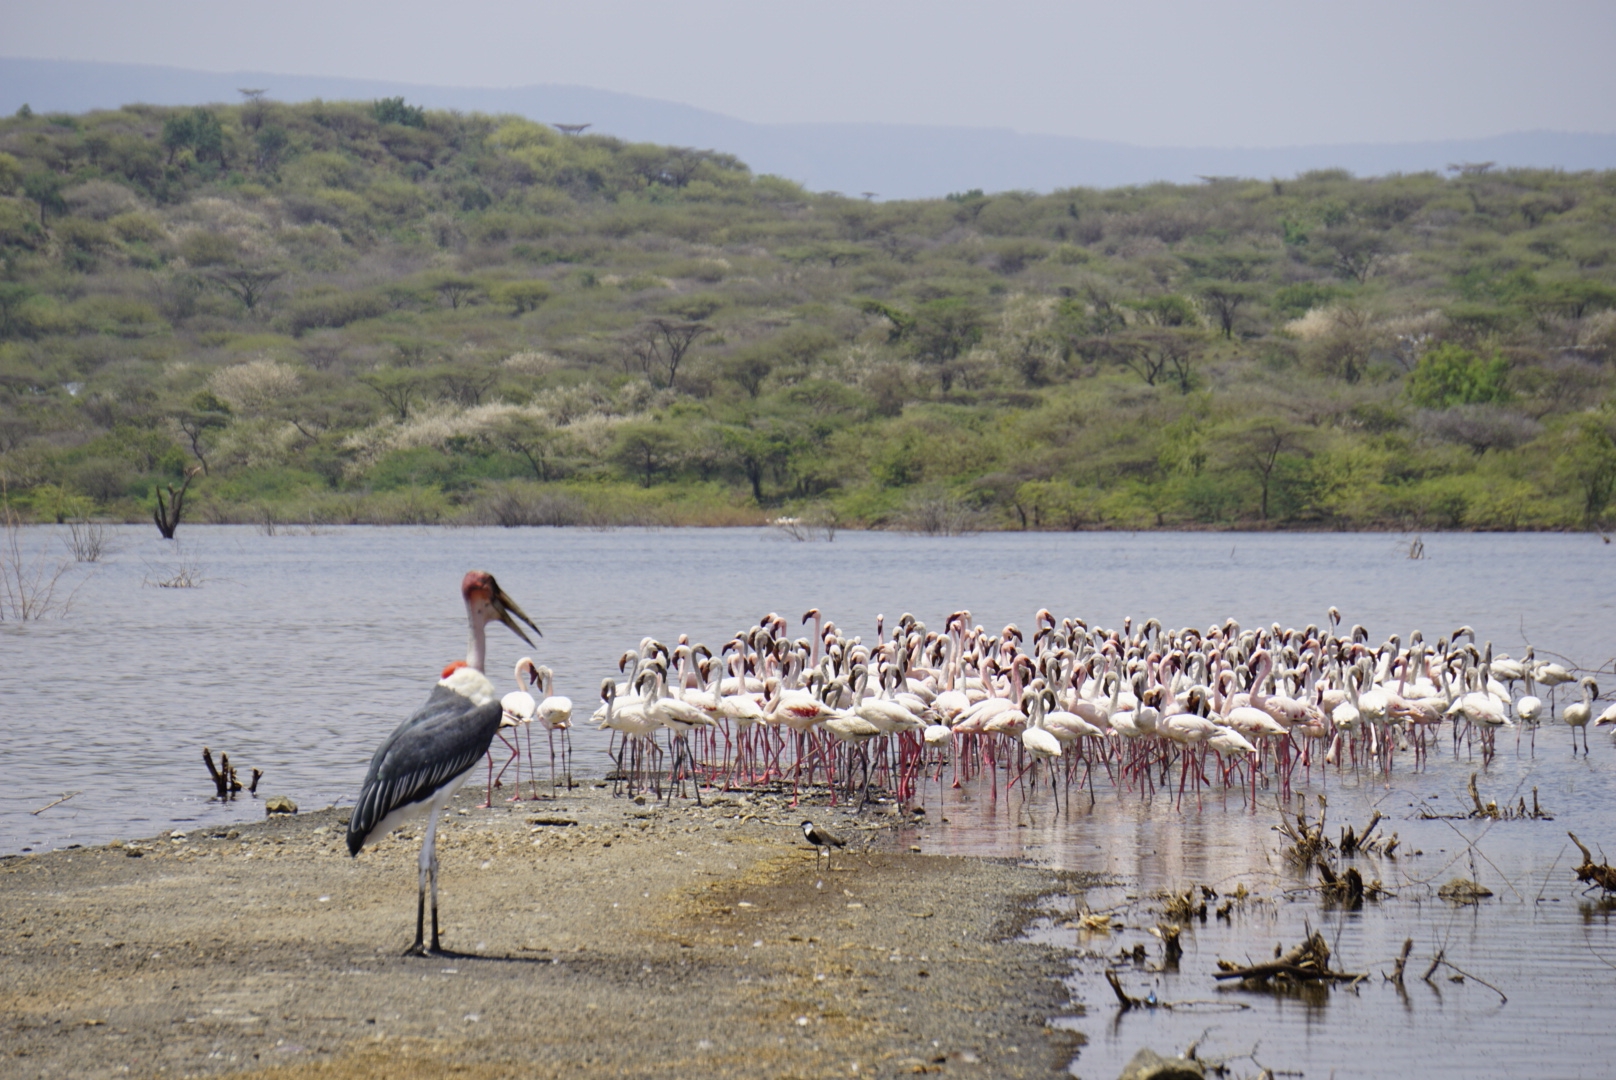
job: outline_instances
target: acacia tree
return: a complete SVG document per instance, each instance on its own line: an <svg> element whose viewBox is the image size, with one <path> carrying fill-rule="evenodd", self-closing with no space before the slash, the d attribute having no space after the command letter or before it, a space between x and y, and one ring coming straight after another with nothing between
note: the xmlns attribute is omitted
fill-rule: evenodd
<svg viewBox="0 0 1616 1080"><path fill-rule="evenodd" d="M720 433L722 445L729 456L739 465L749 481L755 502L761 507L764 503L762 484L766 470L778 472L790 462L794 448L792 439L779 428L737 424L724 426Z"/></svg>
<svg viewBox="0 0 1616 1080"><path fill-rule="evenodd" d="M486 436L496 445L520 456L528 463L538 481L542 483L551 481L556 458L565 444L565 435L553 425L533 416L525 414L515 414L502 419Z"/></svg>
<svg viewBox="0 0 1616 1080"><path fill-rule="evenodd" d="M678 437L657 421L642 421L624 424L618 428L616 442L612 452L613 459L637 477L642 487L649 488L659 474L670 466L678 456Z"/></svg>
<svg viewBox="0 0 1616 1080"><path fill-rule="evenodd" d="M741 351L729 357L723 362L722 369L724 376L739 385L753 399L758 398L765 382L774 369L774 362L764 347L753 347Z"/></svg>
<svg viewBox="0 0 1616 1080"><path fill-rule="evenodd" d="M248 312L254 312L265 297L270 287L284 275L284 271L277 268L237 265L220 267L209 271L209 279L238 300Z"/></svg>
<svg viewBox="0 0 1616 1080"><path fill-rule="evenodd" d="M1594 529L1603 518L1616 492L1616 425L1606 416L1591 415L1580 418L1559 465L1576 486L1582 497L1582 514L1585 527Z"/></svg>
<svg viewBox="0 0 1616 1080"><path fill-rule="evenodd" d="M981 340L984 330L984 314L972 303L964 298L952 297L925 302L917 307L912 325L906 330L911 351L922 364L934 370L942 392L948 393L959 374L958 361L967 351Z"/></svg>
<svg viewBox="0 0 1616 1080"><path fill-rule="evenodd" d="M1232 338L1236 317L1240 308L1256 298L1255 287L1245 283L1226 281L1210 281L1198 287L1198 293L1217 320L1220 330L1226 339Z"/></svg>
<svg viewBox="0 0 1616 1080"><path fill-rule="evenodd" d="M1260 492L1259 509L1260 520L1269 521L1271 496L1279 467L1287 455L1306 455L1299 431L1284 422L1271 420L1254 423L1236 435L1237 442L1234 458L1239 467L1251 473L1258 483Z"/></svg>
<svg viewBox="0 0 1616 1080"><path fill-rule="evenodd" d="M1175 329L1139 330L1088 339L1080 349L1091 358L1112 360L1138 375L1149 385L1154 386L1163 381L1172 383L1183 393L1188 394L1195 384L1194 369L1201 347L1199 336L1193 332Z"/></svg>
<svg viewBox="0 0 1616 1080"><path fill-rule="evenodd" d="M468 305L474 301L481 287L475 279L461 275L446 275L436 279L432 284L432 288L448 301L452 309L457 310L464 305Z"/></svg>
<svg viewBox="0 0 1616 1080"><path fill-rule="evenodd" d="M34 295L34 290L25 284L9 282L0 282L0 340L13 336L24 336L25 331L29 329L29 323L23 312L23 307Z"/></svg>
<svg viewBox="0 0 1616 1080"><path fill-rule="evenodd" d="M212 157L223 169L226 165L224 132L220 120L209 110L200 107L169 117L163 124L161 140L168 153L167 164L173 164L175 156L180 149L190 149L199 163Z"/></svg>
<svg viewBox="0 0 1616 1080"><path fill-rule="evenodd" d="M481 404L484 397L498 382L501 373L498 369L475 363L447 364L436 373L436 382L444 397L465 408L471 408Z"/></svg>
<svg viewBox="0 0 1616 1080"><path fill-rule="evenodd" d="M1385 258L1389 249L1388 241L1381 232L1349 226L1325 229L1315 235L1319 242L1327 251L1332 268L1343 277L1361 283L1366 282L1376 266Z"/></svg>
<svg viewBox="0 0 1616 1080"><path fill-rule="evenodd" d="M411 407L421 397L426 378L423 373L408 370L389 369L360 376L358 381L378 394L401 422L409 419Z"/></svg>
<svg viewBox="0 0 1616 1080"><path fill-rule="evenodd" d="M173 414L174 421L186 438L205 475L210 475L210 469L204 453L205 440L208 433L228 426L230 419L230 408L210 392L204 391L193 400L192 408Z"/></svg>
<svg viewBox="0 0 1616 1080"><path fill-rule="evenodd" d="M647 321L626 342L629 355L646 376L654 382L660 375L666 388L675 390L678 372L683 359L699 337L712 332L713 328L704 322L658 317Z"/></svg>
<svg viewBox="0 0 1616 1080"><path fill-rule="evenodd" d="M39 220L42 227L46 224L46 210L60 214L67 213L67 205L61 193L64 185L64 179L53 172L41 170L25 174L22 179L22 187L25 197L37 204L39 208Z"/></svg>

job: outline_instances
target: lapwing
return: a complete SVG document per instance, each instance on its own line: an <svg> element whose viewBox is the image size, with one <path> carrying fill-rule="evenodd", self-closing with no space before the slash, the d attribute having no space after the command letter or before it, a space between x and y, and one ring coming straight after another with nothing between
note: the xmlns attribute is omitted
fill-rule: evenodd
<svg viewBox="0 0 1616 1080"><path fill-rule="evenodd" d="M824 854L829 865L832 849L844 847L846 843L844 839L824 828L816 825L811 820L804 820L800 825L806 841L816 848L816 868L819 854Z"/></svg>

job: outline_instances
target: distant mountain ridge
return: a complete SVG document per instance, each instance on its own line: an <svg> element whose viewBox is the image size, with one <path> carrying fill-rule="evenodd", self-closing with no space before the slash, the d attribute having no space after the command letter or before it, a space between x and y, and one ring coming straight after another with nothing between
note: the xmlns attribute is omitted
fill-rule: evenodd
<svg viewBox="0 0 1616 1080"><path fill-rule="evenodd" d="M239 88L262 88L281 101L372 99L399 95L427 107L522 115L546 123L590 123L592 132L634 140L718 150L736 155L758 173L777 174L802 183L811 190L872 193L883 199L936 197L969 189L1050 191L1070 187L1106 188L1164 181L1183 183L1210 176L1287 177L1316 168L1344 168L1359 176L1442 170L1452 163L1491 161L1502 167L1558 168L1568 171L1616 169L1616 134L1523 132L1478 139L1401 143L1365 143L1267 148L1156 148L1072 137L1021 134L1008 129L849 123L758 124L682 104L581 86L539 84L505 89L433 86L390 81L248 72L216 73L134 64L0 58L0 112L10 113L26 102L36 111L79 112L137 102L180 105L240 101Z"/></svg>

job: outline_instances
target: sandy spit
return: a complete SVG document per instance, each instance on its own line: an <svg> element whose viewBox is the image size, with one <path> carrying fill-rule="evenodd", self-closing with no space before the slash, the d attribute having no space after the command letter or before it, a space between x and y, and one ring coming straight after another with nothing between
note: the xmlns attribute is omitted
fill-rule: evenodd
<svg viewBox="0 0 1616 1080"><path fill-rule="evenodd" d="M1074 1011L1060 978L1070 967L1054 951L1014 941L1044 894L1081 889L1079 877L997 861L917 855L893 841L897 808L810 812L852 840L828 870L796 831L805 811L775 797L726 797L710 807L641 805L590 786L550 799L477 809L481 789L460 793L439 843L445 957L402 957L414 931L417 831L396 834L351 860L343 844L345 809L274 817L256 825L0 860L0 1075L15 1078L248 1075L269 1078L858 1077L924 1074L1006 1077L1061 1075L1075 1052L1073 1033L1048 1027L1048 1017Z"/></svg>

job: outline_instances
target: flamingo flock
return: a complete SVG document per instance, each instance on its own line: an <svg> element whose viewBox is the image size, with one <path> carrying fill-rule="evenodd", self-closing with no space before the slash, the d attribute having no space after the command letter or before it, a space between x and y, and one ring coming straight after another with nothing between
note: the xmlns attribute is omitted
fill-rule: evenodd
<svg viewBox="0 0 1616 1080"><path fill-rule="evenodd" d="M1554 687L1578 679L1559 663L1495 656L1467 625L1431 643L1418 631L1375 644L1361 625L1341 632L1339 611L1331 607L1323 626L1243 628L1232 620L1207 628L1166 629L1156 618L1110 630L1039 610L1030 637L1014 624L992 633L959 610L937 631L905 613L887 634L881 618L870 641L845 634L812 609L801 620L812 632L793 639L788 621L773 612L713 650L682 635L672 646L648 637L619 659L619 676L604 680L593 723L609 732L617 788L671 797L680 790L769 788L822 789L832 799L869 799L872 786L904 803L927 779L957 785L985 777L994 792L1046 776L1056 798L1074 784L1092 798L1099 782L1147 796L1166 786L1178 801L1211 785L1288 793L1297 771L1420 769L1446 724L1454 751L1493 756L1499 731L1535 732L1544 710L1535 690ZM1560 711L1573 734L1587 726L1616 723L1616 705L1592 721L1597 684L1581 678L1582 700Z"/></svg>

